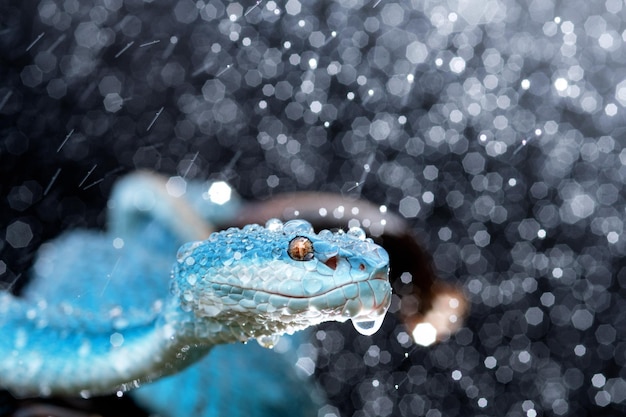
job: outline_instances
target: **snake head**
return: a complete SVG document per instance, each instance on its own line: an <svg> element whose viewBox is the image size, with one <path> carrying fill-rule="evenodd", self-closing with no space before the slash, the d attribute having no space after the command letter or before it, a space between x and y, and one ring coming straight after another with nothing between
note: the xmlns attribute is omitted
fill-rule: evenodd
<svg viewBox="0 0 626 417"><path fill-rule="evenodd" d="M244 340L292 332L326 321L343 321L351 319L356 329L363 334L373 334L380 326L391 301L391 289L388 278L389 260L387 252L367 238L361 229L354 228L346 232L333 232L326 230L316 234L308 221L294 220L284 223L273 218L264 226L250 225L240 229L233 228L212 234L207 241L185 244L179 251L173 274L173 293L179 298L181 309L191 312L211 329L207 333L226 332L239 335L235 339Z"/></svg>

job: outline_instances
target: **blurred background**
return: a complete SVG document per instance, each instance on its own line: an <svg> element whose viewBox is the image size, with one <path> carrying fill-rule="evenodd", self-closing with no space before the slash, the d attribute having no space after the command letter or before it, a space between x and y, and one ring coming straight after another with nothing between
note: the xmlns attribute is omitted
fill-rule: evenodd
<svg viewBox="0 0 626 417"><path fill-rule="evenodd" d="M446 342L430 347L416 346L403 326L391 313L373 339L358 335L350 324L321 326L313 335L318 351L316 375L329 400L320 417L419 416L600 416L626 413L626 297L624 219L626 68L626 4L621 0L458 0L232 1L53 0L0 3L0 282L19 291L39 245L67 229L104 227L106 201L115 179L140 167L192 179L225 178L247 199L261 199L284 191L322 190L362 196L406 217L432 255L442 280L462 285L472 307L465 327Z"/></svg>

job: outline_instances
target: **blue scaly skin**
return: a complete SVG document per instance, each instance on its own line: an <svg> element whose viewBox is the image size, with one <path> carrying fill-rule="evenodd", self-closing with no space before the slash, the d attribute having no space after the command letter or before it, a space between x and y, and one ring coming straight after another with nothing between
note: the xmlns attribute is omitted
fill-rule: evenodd
<svg viewBox="0 0 626 417"><path fill-rule="evenodd" d="M84 396L134 388L197 363L184 372L137 390L137 398L160 411L178 416L194 408L194 415L304 415L315 407L314 401L297 385L280 354L251 346L218 346L255 338L265 345L273 344L276 335L294 332L325 321L350 319L365 333L377 330L390 302L387 253L364 236L358 228L347 233L314 232L308 223L297 219L284 224L272 220L264 227L254 225L213 233L205 240L184 244L178 252L170 283L168 275L178 243L205 237L212 231L208 222L213 215L228 217L229 206L238 204L234 198L214 204L199 191L200 184L190 184L186 194L189 198L172 197L159 177L143 173L128 176L115 188L110 205L110 232L73 231L42 247L33 271L33 281L20 299L6 293L0 295L0 380L3 386L20 395L80 394ZM289 245L295 237L308 239L312 253L290 252ZM164 404L164 397L149 399L155 393L180 392L178 404ZM189 386L190 381L202 379L210 386ZM272 369L272 359L283 360L281 369ZM234 382L221 384L231 377Z"/></svg>

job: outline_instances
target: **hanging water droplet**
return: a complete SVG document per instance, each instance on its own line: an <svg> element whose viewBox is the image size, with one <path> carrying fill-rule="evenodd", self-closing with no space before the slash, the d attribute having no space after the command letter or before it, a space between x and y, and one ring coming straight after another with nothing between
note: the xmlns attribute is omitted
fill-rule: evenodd
<svg viewBox="0 0 626 417"><path fill-rule="evenodd" d="M256 339L258 344L263 347L266 348L271 349L277 344L280 339L280 335L276 334L272 334L272 335L261 336Z"/></svg>
<svg viewBox="0 0 626 417"><path fill-rule="evenodd" d="M354 328L361 334L365 336L370 336L377 332L380 328L384 320L384 314L373 319L353 318L352 321Z"/></svg>

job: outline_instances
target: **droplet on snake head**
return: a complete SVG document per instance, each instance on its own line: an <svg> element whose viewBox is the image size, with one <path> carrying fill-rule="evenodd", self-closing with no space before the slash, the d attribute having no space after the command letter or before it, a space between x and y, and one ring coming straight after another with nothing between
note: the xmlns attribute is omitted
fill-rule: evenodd
<svg viewBox="0 0 626 417"><path fill-rule="evenodd" d="M333 237L333 233L329 230L327 229L323 229L325 230L321 230L318 235L321 239L325 240L329 240Z"/></svg>
<svg viewBox="0 0 626 417"><path fill-rule="evenodd" d="M273 335L269 335L261 336L256 339L259 345L265 348L272 349L277 344L280 339L280 335L276 334L271 334Z"/></svg>
<svg viewBox="0 0 626 417"><path fill-rule="evenodd" d="M303 285L304 291L308 294L314 294L320 291L323 287L323 283L321 280L314 278L309 278L304 280Z"/></svg>
<svg viewBox="0 0 626 417"><path fill-rule="evenodd" d="M177 253L177 259L178 263L182 263L191 256L195 249L203 243L199 241L194 241L196 242L189 242L182 245L179 249Z"/></svg>
<svg viewBox="0 0 626 417"><path fill-rule="evenodd" d="M313 233L313 227L308 221L300 219L295 219L287 222L283 225L283 232L286 234Z"/></svg>
<svg viewBox="0 0 626 417"><path fill-rule="evenodd" d="M380 328L384 320L385 315L381 315L373 319L368 318L364 319L353 318L352 321L354 328L361 334L366 336L370 336L376 333Z"/></svg>
<svg viewBox="0 0 626 417"><path fill-rule="evenodd" d="M268 220L265 225L265 228L272 232L282 232L283 230L283 222L280 220L276 218L271 218L273 219Z"/></svg>
<svg viewBox="0 0 626 417"><path fill-rule="evenodd" d="M351 227L348 232L348 234L357 238L360 240L365 240L366 238L366 234L364 230L359 227Z"/></svg>
<svg viewBox="0 0 626 417"><path fill-rule="evenodd" d="M311 262L304 262L303 265L305 271L312 272L317 271L319 264Z"/></svg>

